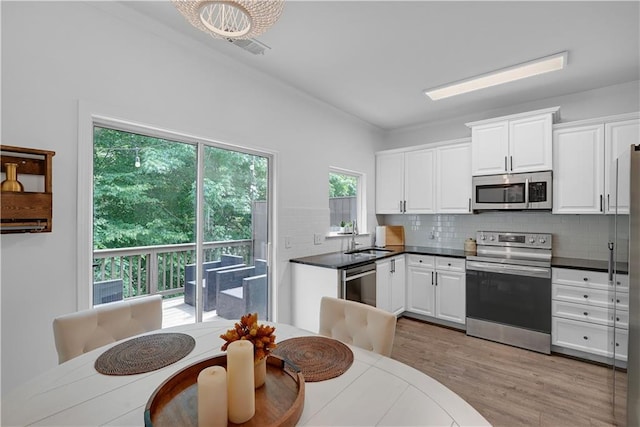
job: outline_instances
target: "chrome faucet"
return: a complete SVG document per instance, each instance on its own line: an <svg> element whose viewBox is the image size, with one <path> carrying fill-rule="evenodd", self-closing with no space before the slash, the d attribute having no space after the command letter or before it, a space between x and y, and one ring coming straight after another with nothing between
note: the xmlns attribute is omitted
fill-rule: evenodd
<svg viewBox="0 0 640 427"><path fill-rule="evenodd" d="M352 223L352 236L350 244L350 249L348 250L352 251L356 249L356 246L361 245L355 241L355 236L358 235L357 227L357 223L355 219L354 219Z"/></svg>

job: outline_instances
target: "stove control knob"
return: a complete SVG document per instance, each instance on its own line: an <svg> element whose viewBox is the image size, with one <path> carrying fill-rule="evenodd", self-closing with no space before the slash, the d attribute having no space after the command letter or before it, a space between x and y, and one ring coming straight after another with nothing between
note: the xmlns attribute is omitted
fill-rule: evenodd
<svg viewBox="0 0 640 427"><path fill-rule="evenodd" d="M481 235L480 239L484 241L485 239L486 241L486 236L485 235Z"/></svg>
<svg viewBox="0 0 640 427"><path fill-rule="evenodd" d="M529 243L533 244L534 242L535 244L535 238L531 237L529 239Z"/></svg>
<svg viewBox="0 0 640 427"><path fill-rule="evenodd" d="M494 241L495 240L495 236L491 235L490 237L490 241Z"/></svg>
<svg viewBox="0 0 640 427"><path fill-rule="evenodd" d="M546 239L544 237L540 237L539 239L539 243L543 244L546 243Z"/></svg>

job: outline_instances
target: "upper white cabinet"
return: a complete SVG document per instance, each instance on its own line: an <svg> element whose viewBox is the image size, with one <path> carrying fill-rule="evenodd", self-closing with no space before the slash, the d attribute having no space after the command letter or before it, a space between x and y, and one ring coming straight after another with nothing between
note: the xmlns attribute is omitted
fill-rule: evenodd
<svg viewBox="0 0 640 427"><path fill-rule="evenodd" d="M640 119L636 118L637 114L623 116L571 123L556 126L553 135L553 154L554 158L553 181L553 213L564 214L585 214L616 213L629 214L630 168L629 145L637 144L640 139Z"/></svg>
<svg viewBox="0 0 640 427"><path fill-rule="evenodd" d="M435 153L431 150L421 150L408 153L401 152L376 154L376 213L380 214L407 213L435 213L434 202L434 194L435 188L434 179Z"/></svg>
<svg viewBox="0 0 640 427"><path fill-rule="evenodd" d="M629 214L630 192L630 145L640 143L640 119L631 119L622 121L605 123L605 157L604 170L606 201L605 208L606 213L615 213L617 206L617 212L623 214ZM617 168L618 184L616 193L616 160L618 160Z"/></svg>
<svg viewBox="0 0 640 427"><path fill-rule="evenodd" d="M386 153L376 155L376 213L384 214L403 213L404 189L404 153Z"/></svg>
<svg viewBox="0 0 640 427"><path fill-rule="evenodd" d="M472 129L472 143L471 158L472 172L473 176L552 170L552 134L553 116L558 112L559 107L469 123L465 124Z"/></svg>
<svg viewBox="0 0 640 427"><path fill-rule="evenodd" d="M436 211L439 213L471 213L472 180L471 173L471 143L461 143L444 146L437 148L436 157Z"/></svg>
<svg viewBox="0 0 640 427"><path fill-rule="evenodd" d="M434 150L429 149L410 152L405 154L404 187L404 203L403 205L405 213L435 213L435 199L434 194L436 185L434 175L436 154Z"/></svg>
<svg viewBox="0 0 640 427"><path fill-rule="evenodd" d="M603 212L604 182L604 125L590 125L558 129L553 131L553 153L554 159L553 182L553 213L566 214L587 214Z"/></svg>
<svg viewBox="0 0 640 427"><path fill-rule="evenodd" d="M376 214L412 213L417 214L450 213L471 213L470 203L471 197L471 148L468 140L459 140L455 142L424 149L402 152L380 153L376 155Z"/></svg>

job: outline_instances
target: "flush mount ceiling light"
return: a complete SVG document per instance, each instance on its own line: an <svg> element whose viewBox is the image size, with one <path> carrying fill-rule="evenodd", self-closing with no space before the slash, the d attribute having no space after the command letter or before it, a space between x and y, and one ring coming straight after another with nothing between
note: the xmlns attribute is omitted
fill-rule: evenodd
<svg viewBox="0 0 640 427"><path fill-rule="evenodd" d="M549 72L563 69L567 62L567 51L530 61L510 67L502 69L478 76L431 89L426 90L423 92L433 100L437 100L486 88L542 74Z"/></svg>
<svg viewBox="0 0 640 427"><path fill-rule="evenodd" d="M271 27L279 18L283 9L284 0L234 0L218 1L186 0L172 0L174 5L183 16L195 27L217 38L232 39L246 39L258 36Z"/></svg>

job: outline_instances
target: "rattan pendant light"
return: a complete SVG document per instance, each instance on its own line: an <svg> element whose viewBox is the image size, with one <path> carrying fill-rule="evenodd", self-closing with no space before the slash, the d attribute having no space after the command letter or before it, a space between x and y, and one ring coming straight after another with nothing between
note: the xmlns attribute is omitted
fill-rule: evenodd
<svg viewBox="0 0 640 427"><path fill-rule="evenodd" d="M171 0L179 12L195 27L218 38L233 39L246 39L255 37L263 33L277 21L282 11L284 0L230 0L222 1L200 0Z"/></svg>

